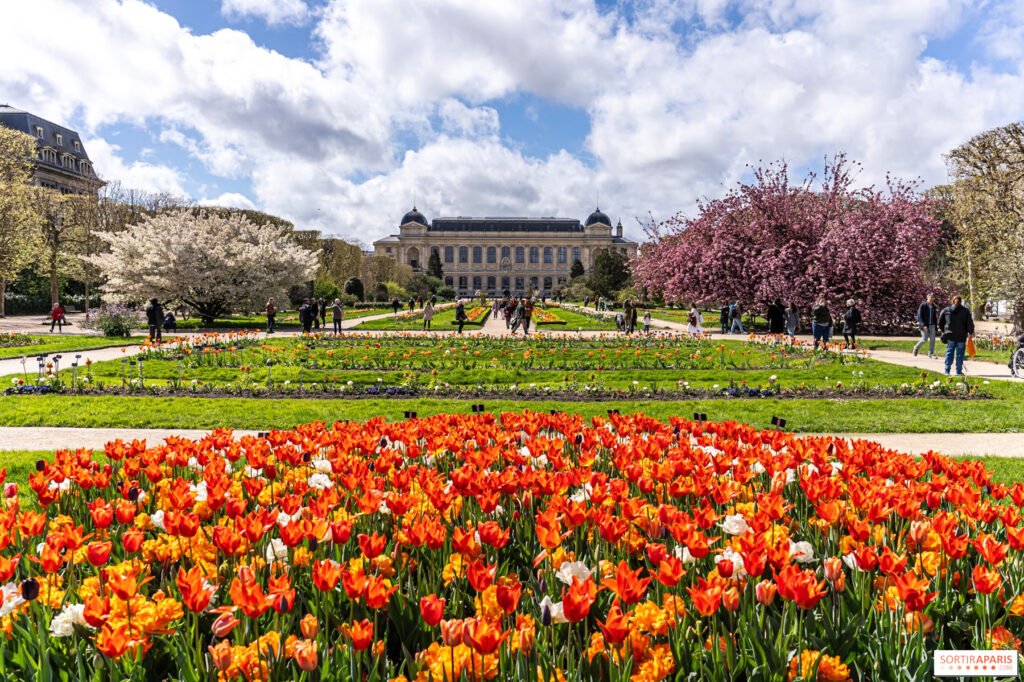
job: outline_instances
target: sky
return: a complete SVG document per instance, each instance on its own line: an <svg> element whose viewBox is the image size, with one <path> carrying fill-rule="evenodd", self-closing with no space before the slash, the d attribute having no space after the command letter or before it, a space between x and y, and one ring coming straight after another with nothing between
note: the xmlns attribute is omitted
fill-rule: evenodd
<svg viewBox="0 0 1024 682"><path fill-rule="evenodd" d="M839 151L861 163L860 184L883 184L888 173L929 186L946 180L943 154L985 129L1024 119L1024 0L267 0L0 0L0 101L78 130L100 176L128 187L182 195L200 203L255 208L288 218L298 226L366 244L393 232L414 203L427 216L554 216L584 219L598 204L636 240L644 236L638 219L695 213L698 200L722 196L758 164L783 159L797 178Z"/></svg>

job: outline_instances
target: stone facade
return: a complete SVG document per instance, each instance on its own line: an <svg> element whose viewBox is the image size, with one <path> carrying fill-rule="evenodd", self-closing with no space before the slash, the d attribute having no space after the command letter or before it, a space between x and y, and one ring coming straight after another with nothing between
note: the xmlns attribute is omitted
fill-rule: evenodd
<svg viewBox="0 0 1024 682"><path fill-rule="evenodd" d="M554 290L568 283L573 262L578 259L587 273L593 269L595 255L602 249L617 249L630 259L636 255L638 244L623 237L621 222L613 228L607 215L597 209L582 223L574 219L497 217L479 218L439 218L429 221L415 208L404 216L399 227L399 233L374 242L374 253L379 256L388 256L412 267L414 272L425 272L432 252L436 251L440 256L445 282L461 296L482 292L491 296L499 295L506 289L516 296L531 290L538 295L548 295Z"/></svg>

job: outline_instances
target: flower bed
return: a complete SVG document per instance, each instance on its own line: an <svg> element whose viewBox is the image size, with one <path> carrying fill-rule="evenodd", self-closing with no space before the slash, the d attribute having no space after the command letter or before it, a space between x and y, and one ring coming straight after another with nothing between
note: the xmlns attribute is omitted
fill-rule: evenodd
<svg viewBox="0 0 1024 682"><path fill-rule="evenodd" d="M482 326L490 312L492 308L483 306L476 306L466 311L466 324ZM455 320L451 320L453 325L457 325L459 321Z"/></svg>
<svg viewBox="0 0 1024 682"><path fill-rule="evenodd" d="M5 332L0 334L0 348L12 348L21 347L39 344L39 340L34 338L30 335L18 332Z"/></svg>
<svg viewBox="0 0 1024 682"><path fill-rule="evenodd" d="M397 422L314 424L257 438L216 431L196 442L172 437L164 446L113 441L100 458L88 451L58 452L52 462L39 462L27 496L8 488L1 511L2 667L16 678L55 678L58 670L86 679L208 679L201 671L218 670L220 680L322 680L563 679L752 679L771 671L773 679L928 679L934 649L1017 648L1024 621L1024 484L1002 485L979 463L900 455L869 442L795 436L731 423L700 423L613 414L587 425L578 415L523 413L436 416Z"/></svg>

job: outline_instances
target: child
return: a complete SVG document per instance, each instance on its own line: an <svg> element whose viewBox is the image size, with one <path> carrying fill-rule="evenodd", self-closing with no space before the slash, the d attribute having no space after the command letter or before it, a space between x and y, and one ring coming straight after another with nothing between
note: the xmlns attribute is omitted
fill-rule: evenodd
<svg viewBox="0 0 1024 682"><path fill-rule="evenodd" d="M643 332L647 335L650 331L650 325L652 317L650 310L646 310L643 319Z"/></svg>

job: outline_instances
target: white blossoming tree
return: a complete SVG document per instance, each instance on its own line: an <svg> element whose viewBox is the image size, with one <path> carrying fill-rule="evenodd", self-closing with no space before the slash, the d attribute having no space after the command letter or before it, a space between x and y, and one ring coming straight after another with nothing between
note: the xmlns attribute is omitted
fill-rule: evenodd
<svg viewBox="0 0 1024 682"><path fill-rule="evenodd" d="M181 301L190 306L207 322L227 312L240 309L258 310L270 295L284 300L289 286L312 280L318 264L316 255L294 242L291 228L271 223L258 225L238 214L220 214L194 209L182 209L149 217L121 232L104 232L97 235L110 245L110 252L86 259L99 268L106 278L104 291L113 301L142 302L154 297L164 302Z"/></svg>

